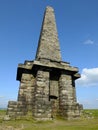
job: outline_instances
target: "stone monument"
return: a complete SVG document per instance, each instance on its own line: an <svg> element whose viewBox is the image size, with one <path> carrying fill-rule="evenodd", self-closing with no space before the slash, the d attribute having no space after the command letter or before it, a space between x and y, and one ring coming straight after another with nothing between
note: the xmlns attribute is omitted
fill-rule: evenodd
<svg viewBox="0 0 98 130"><path fill-rule="evenodd" d="M57 31L54 13L54 11L52 7L47 7L45 12L41 31L37 50L35 60L33 61L25 61L24 64L20 64L18 65L17 74L17 80L20 81L20 84L17 101L9 101L8 104L7 113L10 117L14 118L18 116L24 116L31 112L31 116L35 118L35 119L42 120L52 119L59 115L60 116L64 117L66 119L72 119L80 116L82 108L82 104L81 106L77 101L76 97L75 80L79 78L80 78L80 74L78 72L78 68L70 66L71 65L67 62L63 62L61 58L60 48Z"/></svg>

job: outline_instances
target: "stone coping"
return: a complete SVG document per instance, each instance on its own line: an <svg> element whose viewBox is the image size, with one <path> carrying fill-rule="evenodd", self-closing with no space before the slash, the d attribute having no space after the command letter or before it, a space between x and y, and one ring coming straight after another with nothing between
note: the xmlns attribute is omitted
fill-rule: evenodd
<svg viewBox="0 0 98 130"><path fill-rule="evenodd" d="M46 67L51 68L61 69L74 72L77 73L78 72L78 68L76 67L69 66L71 65L67 62L55 62L47 61L43 62L45 61L39 61L35 60L33 61L25 61L25 63L24 64L20 64L19 63L18 68L30 69L31 70L33 66L37 65L38 66L42 66Z"/></svg>

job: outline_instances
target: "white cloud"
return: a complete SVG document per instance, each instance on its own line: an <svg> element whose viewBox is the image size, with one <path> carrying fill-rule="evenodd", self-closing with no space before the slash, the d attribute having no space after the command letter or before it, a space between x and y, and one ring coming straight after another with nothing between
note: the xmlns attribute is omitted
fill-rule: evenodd
<svg viewBox="0 0 98 130"><path fill-rule="evenodd" d="M82 70L81 78L79 78L76 82L77 85L80 86L87 86L85 87L93 86L97 86L98 84L98 68L93 68L89 69L85 68Z"/></svg>
<svg viewBox="0 0 98 130"><path fill-rule="evenodd" d="M90 39L86 39L88 40L84 41L84 44L94 44L94 41Z"/></svg>

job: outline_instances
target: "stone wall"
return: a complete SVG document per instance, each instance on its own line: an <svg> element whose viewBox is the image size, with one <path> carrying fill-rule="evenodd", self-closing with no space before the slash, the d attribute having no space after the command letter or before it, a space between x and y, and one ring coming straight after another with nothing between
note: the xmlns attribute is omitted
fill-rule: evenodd
<svg viewBox="0 0 98 130"><path fill-rule="evenodd" d="M25 101L26 103L27 109L28 111L32 110L32 106L34 105L33 102L34 93L35 89L35 79L33 75L32 74L24 73L23 72L21 79L19 91L18 96L18 101L20 101L24 103Z"/></svg>
<svg viewBox="0 0 98 130"><path fill-rule="evenodd" d="M44 70L42 69L38 69L36 73L36 75L28 73L23 73L21 78L19 90L18 94L18 98L17 102L13 101L9 101L8 106L7 114L11 116L10 117L22 116L26 115L30 112L33 117L38 120L43 120L55 118L55 116L60 115L63 117L68 119L73 118L79 117L81 113L82 107L82 105L79 105L77 102L76 97L75 82L72 75L69 75L71 74L65 71L66 72L61 72L61 74L56 73L55 71L51 71L44 68Z"/></svg>
<svg viewBox="0 0 98 130"><path fill-rule="evenodd" d="M27 114L26 103L22 103L21 101L9 101L8 104L7 115L8 115L12 118L16 118L17 116L21 116L19 117L26 115Z"/></svg>
<svg viewBox="0 0 98 130"><path fill-rule="evenodd" d="M38 70L36 77L36 83L35 90L35 94L34 101L35 99L34 103L35 105L34 104L33 116L37 119L43 120L51 118L51 102L49 100L49 73L48 71Z"/></svg>
<svg viewBox="0 0 98 130"><path fill-rule="evenodd" d="M59 98L59 111L60 115L64 117L65 118L70 118L68 119L78 117L80 116L80 107L79 109L80 105L77 103L76 102L76 97L75 90L75 86L73 86L73 83L72 76L68 74L64 73L62 74L61 75L59 82L59 95L60 93Z"/></svg>
<svg viewBox="0 0 98 130"><path fill-rule="evenodd" d="M42 69L38 69L36 73L36 76L35 74L25 73L22 74L20 84L18 95L18 99L17 102L13 101L9 101L8 106L7 114L11 116L11 117L22 116L23 116L29 113L30 112L32 113L33 117L39 120L42 120L55 118L55 116L60 115L64 117L65 118L72 118L79 117L82 109L82 106L77 103L76 97L75 82L72 75L69 73L65 71L61 72L61 74L56 73L56 71L51 71L44 68L44 70Z"/></svg>
<svg viewBox="0 0 98 130"><path fill-rule="evenodd" d="M18 94L18 98L17 101L9 101L8 104L7 114L11 116L11 117L18 116L22 116L26 115L29 111L32 111L34 104L33 99L34 99L35 83L35 79L33 75L32 74L24 73L23 72L21 79L19 90Z"/></svg>

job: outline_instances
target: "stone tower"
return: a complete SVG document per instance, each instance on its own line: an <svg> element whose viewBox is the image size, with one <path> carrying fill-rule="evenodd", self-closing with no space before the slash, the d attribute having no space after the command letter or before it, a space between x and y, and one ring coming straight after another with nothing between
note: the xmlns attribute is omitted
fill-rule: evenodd
<svg viewBox="0 0 98 130"><path fill-rule="evenodd" d="M40 120L51 119L56 117L58 115L68 119L71 118L75 118L80 116L82 108L82 106L77 103L76 97L75 80L79 78L81 74L78 74L78 68L70 66L70 64L61 60L61 56L59 43L55 19L54 12L53 8L49 7L47 7L45 12L41 31L37 50L35 60L33 61L25 61L24 64L20 64L18 65L17 74L17 78L20 82L20 84L17 101L9 101L8 105L7 114L11 117L23 116L28 114L30 111L33 118Z"/></svg>

